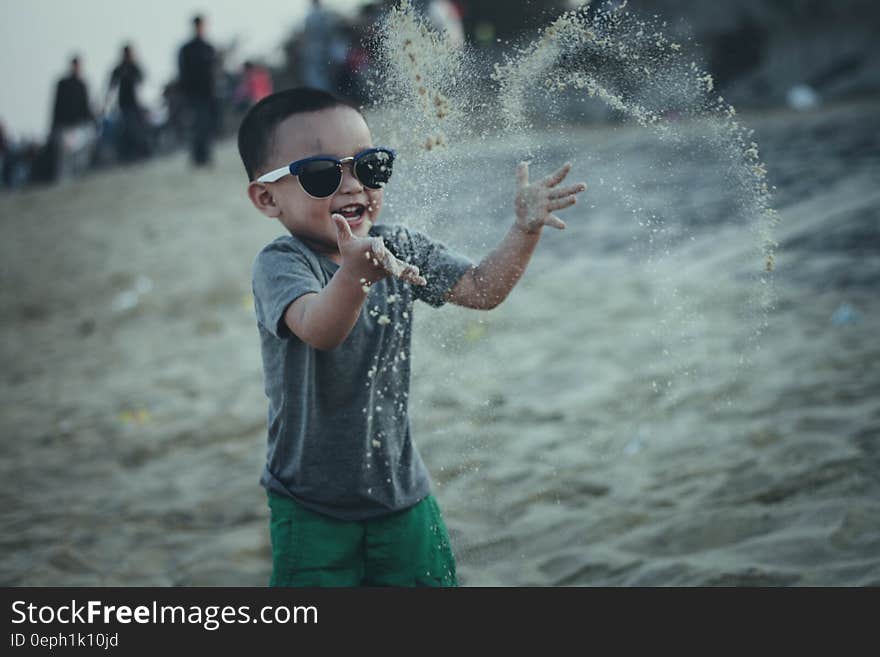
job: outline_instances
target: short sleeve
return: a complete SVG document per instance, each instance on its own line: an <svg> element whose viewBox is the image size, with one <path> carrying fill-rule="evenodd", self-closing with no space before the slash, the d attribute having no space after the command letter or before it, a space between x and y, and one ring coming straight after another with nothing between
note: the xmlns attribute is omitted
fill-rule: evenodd
<svg viewBox="0 0 880 657"><path fill-rule="evenodd" d="M414 297L436 307L442 306L446 301L446 296L465 273L474 266L468 258L449 249L442 242L436 241L421 232L399 227L389 235L388 245L397 257L406 260L419 267L420 272L427 280L427 286L413 286Z"/></svg>
<svg viewBox="0 0 880 657"><path fill-rule="evenodd" d="M284 315L289 305L304 294L321 292L322 284L303 253L282 243L274 242L262 250L255 259L253 267L253 289L255 310L258 323L275 336L281 338L289 338L293 335L284 321Z"/></svg>

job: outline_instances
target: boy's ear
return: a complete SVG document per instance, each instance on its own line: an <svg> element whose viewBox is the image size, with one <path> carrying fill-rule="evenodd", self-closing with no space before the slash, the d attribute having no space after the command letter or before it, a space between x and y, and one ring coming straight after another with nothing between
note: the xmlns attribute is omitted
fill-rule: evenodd
<svg viewBox="0 0 880 657"><path fill-rule="evenodd" d="M269 187L264 183L253 181L248 184L247 193L249 198L255 208L268 217L273 218L277 218L280 214L280 210Z"/></svg>

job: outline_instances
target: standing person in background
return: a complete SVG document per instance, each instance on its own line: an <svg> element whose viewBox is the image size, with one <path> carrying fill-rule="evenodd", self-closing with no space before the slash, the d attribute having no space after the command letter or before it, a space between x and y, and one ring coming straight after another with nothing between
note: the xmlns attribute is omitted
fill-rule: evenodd
<svg viewBox="0 0 880 657"><path fill-rule="evenodd" d="M89 103L87 86L81 77L81 64L79 56L74 56L70 61L69 73L58 81L54 100L51 131L49 140L52 153L52 178L63 178L70 174L78 174L85 170L89 164L91 153L96 137L95 117Z"/></svg>
<svg viewBox="0 0 880 657"><path fill-rule="evenodd" d="M143 80L143 73L136 61L131 45L127 44L122 48L122 61L112 70L105 105L106 109L113 91L117 91L117 102L121 118L121 130L117 140L117 153L120 160L124 162L148 156L151 150L145 114L137 98L137 88Z"/></svg>
<svg viewBox="0 0 880 657"><path fill-rule="evenodd" d="M337 75L336 70L346 58L347 46L341 38L338 22L335 16L321 6L320 0L312 0L312 7L306 17L300 45L301 68L304 85L325 91L335 91Z"/></svg>
<svg viewBox="0 0 880 657"><path fill-rule="evenodd" d="M70 61L70 68L68 74L59 80L57 84L53 109L52 126L52 131L75 127L84 123L94 122L94 116L89 104L87 87L81 77L81 63L78 56L74 56Z"/></svg>
<svg viewBox="0 0 880 657"><path fill-rule="evenodd" d="M190 115L191 123L191 159L194 165L199 166L210 164L212 140L215 132L218 112L215 90L216 51L204 38L204 18L198 15L193 18L195 36L180 48L178 59L180 90Z"/></svg>

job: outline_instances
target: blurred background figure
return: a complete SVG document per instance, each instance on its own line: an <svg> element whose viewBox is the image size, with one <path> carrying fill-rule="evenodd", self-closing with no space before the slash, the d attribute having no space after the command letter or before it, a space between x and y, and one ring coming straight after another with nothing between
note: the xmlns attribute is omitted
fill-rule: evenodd
<svg viewBox="0 0 880 657"><path fill-rule="evenodd" d="M69 73L58 81L56 88L49 142L51 163L50 179L59 179L79 175L87 169L91 162L91 158L97 135L95 117L89 102L87 87L81 76L81 64L79 56L74 56L70 61Z"/></svg>
<svg viewBox="0 0 880 657"><path fill-rule="evenodd" d="M0 122L0 188L17 189L28 183L31 178L31 168L40 150L38 145L31 140L23 139L17 140L6 134L3 124Z"/></svg>
<svg viewBox="0 0 880 657"><path fill-rule="evenodd" d="M300 62L302 81L304 85L328 91L335 92L338 70L345 60L348 46L341 33L341 22L334 14L322 7L320 0L312 0L312 6L305 20L303 32L300 38L298 51Z"/></svg>
<svg viewBox="0 0 880 657"><path fill-rule="evenodd" d="M128 162L148 157L152 151L151 131L144 108L138 100L137 89L143 80L143 72L136 60L131 44L126 44L123 48L120 62L111 73L104 108L104 117L112 116L116 119L105 120L105 125L110 125L119 162Z"/></svg>
<svg viewBox="0 0 880 657"><path fill-rule="evenodd" d="M197 166L202 166L212 163L212 142L216 129L218 110L215 91L216 59L215 48L204 39L205 21L200 14L193 18L194 37L180 48L178 57L179 79L179 90L188 115L192 163Z"/></svg>
<svg viewBox="0 0 880 657"><path fill-rule="evenodd" d="M429 0L427 8L427 16L434 28L440 32L446 32L452 44L459 47L463 46L465 42L465 35L462 21L463 11L461 4L450 0Z"/></svg>
<svg viewBox="0 0 880 657"><path fill-rule="evenodd" d="M8 148L2 122L0 122L0 180L3 186L7 186L5 170L6 172L6 161L8 157Z"/></svg>
<svg viewBox="0 0 880 657"><path fill-rule="evenodd" d="M453 45L460 47L465 44L465 32L462 20L464 13L462 4L453 0L411 0L411 4L416 12L426 19L430 26L439 32L446 32ZM497 11L497 7L493 6L491 11ZM513 14L519 9L515 8Z"/></svg>
<svg viewBox="0 0 880 657"><path fill-rule="evenodd" d="M266 68L250 61L244 61L241 77L233 95L232 102L236 113L244 113L247 109L260 100L273 92L273 83L271 74Z"/></svg>
<svg viewBox="0 0 880 657"><path fill-rule="evenodd" d="M373 63L373 55L368 45L373 39L380 23L384 7L380 2L371 2L361 6L356 17L344 27L344 38L347 45L347 52L342 65L339 69L337 79L337 93L358 104L368 103L369 99L367 79Z"/></svg>

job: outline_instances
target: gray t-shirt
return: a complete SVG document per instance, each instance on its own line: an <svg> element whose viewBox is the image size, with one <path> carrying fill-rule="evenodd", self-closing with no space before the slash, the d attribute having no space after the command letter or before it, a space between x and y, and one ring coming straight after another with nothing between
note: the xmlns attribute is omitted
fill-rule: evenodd
<svg viewBox="0 0 880 657"><path fill-rule="evenodd" d="M411 333L414 302L417 298L434 306L442 306L446 294L473 264L422 234L401 226L373 226L369 234L381 236L389 250L402 260L416 264L428 283L425 287L413 286L391 276L372 285L357 321L346 340L335 349L323 351L312 348L290 332L283 318L287 307L301 295L320 292L340 266L291 235L276 238L257 255L253 268L253 292L262 352L266 394L269 400L267 460L260 483L270 491L292 497L309 509L344 520L357 520L382 516L412 506L430 493L430 477L411 438L408 414Z"/></svg>

